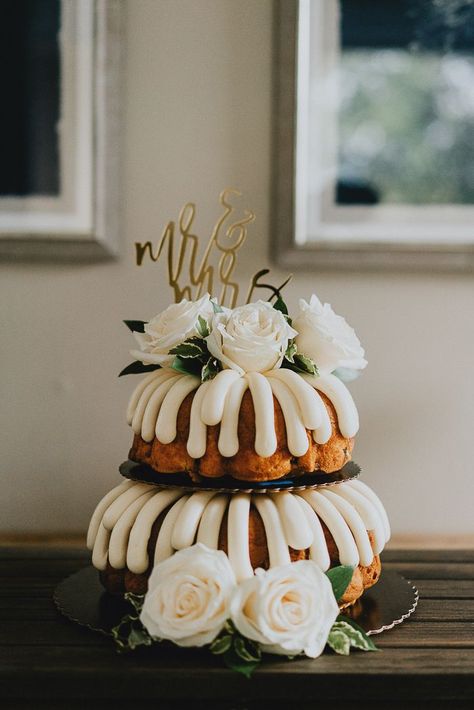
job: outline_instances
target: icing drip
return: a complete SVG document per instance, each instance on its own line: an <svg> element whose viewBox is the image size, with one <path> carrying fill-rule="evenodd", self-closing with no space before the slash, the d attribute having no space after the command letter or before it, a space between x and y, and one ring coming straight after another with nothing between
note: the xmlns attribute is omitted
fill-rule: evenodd
<svg viewBox="0 0 474 710"><path fill-rule="evenodd" d="M149 563L147 547L142 544L143 539L149 539L152 527L154 522L165 509L181 496L181 491L178 489L160 491L147 500L142 508L136 517L130 532L126 557L127 565L130 571L139 574L143 573L147 570Z"/></svg>
<svg viewBox="0 0 474 710"><path fill-rule="evenodd" d="M242 493L231 497L228 516L228 556L235 573L237 581L242 581L242 580L253 576L253 569L250 561L248 524L251 498L249 494Z"/></svg>
<svg viewBox="0 0 474 710"><path fill-rule="evenodd" d="M210 382L204 382L198 389L193 399L190 412L189 433L187 444L187 451L190 456L197 459L201 458L205 454L207 442L207 428L202 419L200 414L203 400L211 384Z"/></svg>
<svg viewBox="0 0 474 710"><path fill-rule="evenodd" d="M276 506L269 496L255 496L253 501L262 519L265 528L267 545L268 549L270 566L273 567L290 563L290 558L288 544L285 538L283 526Z"/></svg>
<svg viewBox="0 0 474 710"><path fill-rule="evenodd" d="M199 379L193 376L180 374L169 368L162 368L143 379L133 392L127 411L127 420L136 434L140 434L144 441L151 442L155 436L163 444L171 443L176 437L178 411L186 396L197 388L190 411L190 428L187 446L188 454L197 460L205 454L207 442L207 426L220 425L218 451L225 457L235 456L239 451L238 430L240 408L245 391L250 387L255 413L255 451L259 456L268 457L275 453L277 446L274 419L273 395L278 401L284 416L289 452L296 457L304 455L308 451L309 442L306 429L310 431L317 444L325 444L332 435L332 425L325 405L318 391L323 392L332 402L337 412L339 427L343 436L353 437L358 429L358 414L351 396L344 384L333 375L316 376L300 375L288 369L276 369L263 373L251 372L241 376L238 372L229 369L219 372L213 380L201 384Z"/></svg>
<svg viewBox="0 0 474 710"><path fill-rule="evenodd" d="M169 377L165 379L161 379L160 383L151 396L146 406L141 423L141 436L144 441L151 442L155 435L155 430L157 422L157 418L162 404L171 387L180 379L177 375L176 377Z"/></svg>
<svg viewBox="0 0 474 710"><path fill-rule="evenodd" d="M272 378L268 378L273 393L281 407L285 423L288 449L295 456L301 456L305 454L308 448L308 437L305 426L302 421L298 403L289 389L280 381Z"/></svg>
<svg viewBox="0 0 474 710"><path fill-rule="evenodd" d="M303 375L304 379L315 388L320 391L328 397L336 409L340 431L344 437L351 438L356 434L359 428L359 422L358 413L350 392L341 380L335 376L330 374L318 377L313 375Z"/></svg>
<svg viewBox="0 0 474 710"><path fill-rule="evenodd" d="M127 411L127 422L130 426L132 423L133 417L140 398L143 392L148 385L155 380L162 378L164 370L157 370L148 375L138 384L133 392L128 404Z"/></svg>
<svg viewBox="0 0 474 710"><path fill-rule="evenodd" d="M333 537L339 552L340 564L345 565L356 566L359 562L359 554L350 529L346 523L342 515L335 506L320 493L314 490L300 492L300 494L311 506L320 518L327 526Z"/></svg>
<svg viewBox="0 0 474 710"><path fill-rule="evenodd" d="M321 426L323 414L324 404L314 388L309 385L300 375L288 369L276 369L267 372L266 375L271 380L276 379L282 381L290 390L299 406L304 426L310 430L314 430Z"/></svg>
<svg viewBox="0 0 474 710"><path fill-rule="evenodd" d="M211 385L203 401L201 409L201 414L202 420L205 424L210 426L219 424L223 416L225 401L227 394L232 385L240 376L235 370L223 370L211 381Z"/></svg>
<svg viewBox="0 0 474 710"><path fill-rule="evenodd" d="M303 497L294 496L302 508L312 533L312 543L309 549L309 553L310 559L314 560L324 572L330 567L330 559L326 541L320 521L313 509Z"/></svg>
<svg viewBox="0 0 474 710"><path fill-rule="evenodd" d="M155 564L164 560L173 555L175 551L171 543L172 534L177 520L183 507L189 499L191 495L185 494L175 502L168 512L163 522L159 532L155 549L154 560Z"/></svg>
<svg viewBox="0 0 474 710"><path fill-rule="evenodd" d="M256 431L255 440L255 450L258 456L267 457L271 455L276 451L277 443L274 425L274 416L273 393L269 382L264 375L254 372L245 374L247 379L252 396L255 414L255 427Z"/></svg>
<svg viewBox="0 0 474 710"><path fill-rule="evenodd" d="M154 561L158 562L168 558L177 550L190 546L198 541L214 549L218 547L220 532L226 512L228 516L227 529L228 556L237 578L244 579L252 575L249 546L249 512L252 505L256 508L262 519L268 547L270 566L285 564L290 560L289 547L298 550L309 549L309 556L324 570L329 569L330 559L321 521L326 525L335 542L341 564L368 565L388 540L390 532L386 513L379 499L369 487L359 481L350 481L319 490L310 489L300 492L281 492L268 495L239 493L235 495L210 491L198 491L190 494L178 489L158 490L149 484L127 481L110 491L97 506L91 519L88 534L88 546L92 551L92 560L95 567L104 571L108 560L114 569L122 569L126 566L134 573L144 573L149 566L148 545L153 524L160 515L164 514L154 553ZM374 533L375 543L372 551L368 530Z"/></svg>
<svg viewBox="0 0 474 710"><path fill-rule="evenodd" d="M240 409L243 396L248 387L248 383L245 378L241 378L233 382L226 398L223 415L221 423L218 444L218 449L223 456L230 457L236 455L239 449L238 430L238 426Z"/></svg>
<svg viewBox="0 0 474 710"><path fill-rule="evenodd" d="M177 417L180 406L189 393L201 385L199 378L189 375L184 375L174 382L171 388L165 397L157 418L155 431L157 439L163 444L171 443L176 437L177 429Z"/></svg>

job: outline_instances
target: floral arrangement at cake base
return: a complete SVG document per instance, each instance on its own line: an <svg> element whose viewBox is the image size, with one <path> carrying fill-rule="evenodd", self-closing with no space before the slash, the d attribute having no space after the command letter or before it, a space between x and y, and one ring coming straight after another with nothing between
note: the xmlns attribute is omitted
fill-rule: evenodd
<svg viewBox="0 0 474 710"><path fill-rule="evenodd" d="M376 651L375 645L360 627L340 613L338 603L352 577L353 568L349 566L334 567L324 574L313 560L302 560L265 571L261 569L251 578L238 582L226 554L199 543L178 552L155 566L150 577L147 593L143 596L128 594L124 595L134 609L111 631L119 651L131 651L138 647L168 641L182 647L207 647L212 654L220 657L227 666L249 677L267 652L292 658L302 656L317 658L327 647L339 654L348 655L352 647L366 651Z"/></svg>

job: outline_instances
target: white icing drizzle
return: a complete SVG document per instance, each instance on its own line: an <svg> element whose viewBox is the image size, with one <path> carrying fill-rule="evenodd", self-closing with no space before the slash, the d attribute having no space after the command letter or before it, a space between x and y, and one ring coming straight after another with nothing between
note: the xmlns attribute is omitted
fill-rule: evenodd
<svg viewBox="0 0 474 710"><path fill-rule="evenodd" d="M318 390L324 393L331 401L337 413L339 428L343 436L349 438L354 437L359 428L359 419L357 409L350 393L345 384L334 375L329 374L320 376L308 375L303 375L304 379L311 385Z"/></svg>
<svg viewBox="0 0 474 710"><path fill-rule="evenodd" d="M316 429L321 426L323 414L324 404L314 388L309 385L300 375L295 372L285 368L281 368L265 372L267 378L280 380L285 384L292 393L299 407L304 425L307 429L312 430Z"/></svg>
<svg viewBox="0 0 474 710"><path fill-rule="evenodd" d="M164 370L160 369L152 372L139 382L132 394L127 407L127 422L130 426L132 423L133 417L140 398L143 392L148 385L155 380L161 380L163 373L169 373L169 370Z"/></svg>
<svg viewBox="0 0 474 710"><path fill-rule="evenodd" d="M273 393L269 382L262 373L252 372L245 375L252 395L255 414L255 450L258 456L267 457L273 454L276 450L277 446L277 442L274 424L274 416Z"/></svg>
<svg viewBox="0 0 474 710"><path fill-rule="evenodd" d="M235 381L240 378L239 373L233 370L228 369L222 371L212 380L211 385L203 401L201 409L201 416L204 423L210 426L219 424L223 415L226 396L230 388Z"/></svg>
<svg viewBox="0 0 474 710"><path fill-rule="evenodd" d="M107 494L98 504L91 518L87 534L87 541L86 543L89 550L93 549L95 539L101 523L104 513L113 502L126 490L133 485L132 481L126 480L107 493Z"/></svg>
<svg viewBox="0 0 474 710"><path fill-rule="evenodd" d="M268 457L275 453L277 446L274 419L273 395L278 401L284 416L289 452L296 457L304 455L308 451L309 442L306 430L310 431L316 443L325 444L332 435L332 426L328 412L318 390L324 393L334 404L342 436L353 437L358 429L358 414L351 396L344 384L333 375L316 376L304 375L282 368L263 373L251 372L242 376L235 370L227 369L219 372L213 380L201 384L197 377L181 374L169 368L162 368L143 379L133 392L127 411L127 420L136 434L140 434L144 441L151 442L155 436L163 444L171 443L176 437L178 411L186 396L197 388L190 411L190 429L187 444L188 454L197 460L205 455L207 441L207 426L220 425L218 451L225 457L235 456L239 450L238 429L240 408L246 389L250 387L255 413L255 451L259 456Z"/></svg>
<svg viewBox="0 0 474 710"><path fill-rule="evenodd" d="M205 454L207 442L207 428L200 415L203 400L211 383L206 381L198 389L193 399L190 412L189 433L187 443L187 451L190 456L196 459L201 458Z"/></svg>
<svg viewBox="0 0 474 710"><path fill-rule="evenodd" d="M308 448L308 437L305 426L302 421L298 404L290 390L280 381L272 378L268 378L273 393L280 405L283 415L285 423L288 449L295 456L301 456L305 454Z"/></svg>
<svg viewBox="0 0 474 710"><path fill-rule="evenodd" d="M158 535L154 555L155 563L166 559L175 552L199 541L214 549L218 548L219 534L226 511L228 515L227 531L229 559L238 579L244 579L252 575L249 547L249 512L252 504L261 516L266 535L270 566L276 566L290 562L289 547L298 550L309 549L309 556L325 571L331 564L321 521L325 523L335 542L341 564L371 564L374 555L380 552L390 534L386 513L379 499L369 487L359 481L350 481L318 490L310 489L300 492L281 492L268 495L239 493L234 495L209 491L198 491L190 494L176 488L158 491L153 485L135 482L125 482L108 493L97 506L90 523L88 535L88 546L92 551L92 563L99 569L105 569L108 561L116 569L122 569L126 565L133 573L145 572L149 564L147 547L153 525L160 514L165 512ZM372 531L377 541L372 551L368 531Z"/></svg>
<svg viewBox="0 0 474 710"><path fill-rule="evenodd" d="M202 515L207 504L216 493L213 491L199 491L191 496L182 510L177 520L172 534L171 543L175 550L182 549L191 546L194 542L196 536L196 532Z"/></svg>
<svg viewBox="0 0 474 710"><path fill-rule="evenodd" d="M230 563L233 568L238 582L253 576L253 569L250 561L249 546L249 537L248 526L251 498L250 494L240 493L231 497L230 501L228 517L228 555Z"/></svg>
<svg viewBox="0 0 474 710"><path fill-rule="evenodd" d="M130 532L126 556L127 566L131 572L139 574L143 573L148 569L149 561L147 547L142 544L143 539L149 539L153 524L159 516L166 508L177 500L182 495L179 489L161 490L148 500L147 500L137 516Z"/></svg>
<svg viewBox="0 0 474 710"><path fill-rule="evenodd" d="M189 499L190 495L185 493L181 498L178 499L170 509L164 519L161 527L159 531L155 549L154 560L155 564L164 560L173 555L175 551L171 544L171 540L174 527L181 511L183 507Z"/></svg>
<svg viewBox="0 0 474 710"><path fill-rule="evenodd" d="M109 544L109 559L111 566L117 569L125 568L127 564L127 552L129 545L129 538L132 527L136 520L138 514L143 508L145 503L155 495L155 491L151 491L140 497L131 504L127 508L112 529Z"/></svg>
<svg viewBox="0 0 474 710"><path fill-rule="evenodd" d="M288 542L286 541L282 522L275 504L268 495L259 495L254 497L253 502L261 517L265 528L267 545L269 556L270 566L274 567L291 563L288 546Z"/></svg>
<svg viewBox="0 0 474 710"><path fill-rule="evenodd" d="M333 492L322 488L319 493L330 501L342 516L346 524L350 529L354 538L359 556L359 563L365 566L369 565L372 561L374 555L367 531L362 519L356 509L345 499Z"/></svg>
<svg viewBox="0 0 474 710"><path fill-rule="evenodd" d="M187 395L199 386L200 382L199 378L189 375L184 375L175 382L165 397L156 422L155 433L158 440L163 444L169 444L176 438L177 428L177 416L180 407Z"/></svg>
<svg viewBox="0 0 474 710"><path fill-rule="evenodd" d="M312 508L305 499L299 496L294 496L302 508L313 535L312 543L309 549L309 553L310 559L314 560L324 572L330 567L330 558L323 530L319 519Z"/></svg>
<svg viewBox="0 0 474 710"><path fill-rule="evenodd" d="M179 378L179 374L175 377L162 378L159 385L154 391L145 408L141 424L141 436L144 441L151 442L155 436L155 431L158 415L163 401L171 388Z"/></svg>
<svg viewBox="0 0 474 710"><path fill-rule="evenodd" d="M248 387L248 383L245 378L241 378L232 383L225 402L224 410L221 422L218 444L218 449L223 456L230 457L236 455L239 449L238 430L239 416L242 399Z"/></svg>
<svg viewBox="0 0 474 710"><path fill-rule="evenodd" d="M299 550L309 548L313 542L313 532L305 516L301 516L300 506L296 497L289 492L280 492L272 495L272 499L277 507L283 527L287 544L293 548Z"/></svg>
<svg viewBox="0 0 474 710"><path fill-rule="evenodd" d="M332 535L338 549L341 564L354 566L359 563L359 553L350 529L342 515L335 506L316 490L303 491L299 494L308 502L320 518L325 523Z"/></svg>
<svg viewBox="0 0 474 710"><path fill-rule="evenodd" d="M372 489L365 483L359 480L351 481L351 487L362 494L366 496L375 507L379 513L384 528L385 536L385 543L390 539L391 533L390 525L388 517L384 507L381 501Z"/></svg>
<svg viewBox="0 0 474 710"><path fill-rule="evenodd" d="M200 520L196 542L200 542L211 549L218 549L219 534L223 518L227 508L228 500L226 494L221 494L213 497L207 504Z"/></svg>
<svg viewBox="0 0 474 710"><path fill-rule="evenodd" d="M154 392L164 380L163 376L156 376L144 389L140 396L134 413L131 425L135 434L140 434L144 412L149 401Z"/></svg>

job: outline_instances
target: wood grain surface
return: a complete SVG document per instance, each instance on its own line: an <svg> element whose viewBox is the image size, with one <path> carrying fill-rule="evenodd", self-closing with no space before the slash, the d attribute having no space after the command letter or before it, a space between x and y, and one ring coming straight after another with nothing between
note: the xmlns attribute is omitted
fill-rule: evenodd
<svg viewBox="0 0 474 710"><path fill-rule="evenodd" d="M327 653L314 661L306 659L289 662L269 657L249 681L219 665L219 661L204 651L154 648L123 656L116 653L110 640L68 621L57 612L52 601L52 590L61 579L90 563L89 554L81 548L4 547L0 549L0 708L133 708L138 701L153 702L153 708L288 708L289 704L297 708L362 708L474 708L474 552L458 550L443 551L389 550L383 556L384 567L399 571L418 587L421 601L410 620L374 638L381 651L370 654L356 652L347 658Z"/></svg>

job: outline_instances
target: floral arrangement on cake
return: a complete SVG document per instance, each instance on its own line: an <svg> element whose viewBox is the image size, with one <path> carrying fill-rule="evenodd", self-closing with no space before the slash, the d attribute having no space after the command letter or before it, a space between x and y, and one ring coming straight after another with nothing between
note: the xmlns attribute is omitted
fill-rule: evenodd
<svg viewBox="0 0 474 710"><path fill-rule="evenodd" d="M326 646L341 655L348 655L352 647L368 652L377 650L373 642L355 622L340 612L338 603L351 579L354 569L350 566L338 566L324 573L313 560L303 560L268 570L257 570L255 576L238 583L227 556L223 551L209 549L201 543L179 551L153 568L145 596L125 594L134 609L111 631L119 651L131 651L138 647L168 641L182 647L207 647L211 653L221 657L227 666L249 677L261 661L263 653L282 655L289 657L306 656L313 659L321 655Z"/></svg>
<svg viewBox="0 0 474 710"><path fill-rule="evenodd" d="M184 299L170 306L147 322L134 320L124 321L137 340L140 349L130 351L136 359L122 371L120 375L153 371L162 367L171 368L181 373L199 376L202 382L212 379L223 369L231 369L242 375L249 372L263 373L280 367L311 375L335 373L340 379L347 381L354 379L367 364L364 351L356 334L342 316L336 314L328 303L322 304L314 293L309 302L299 299L299 309L294 320L290 317L285 303L279 292L275 302L260 300L231 309L221 306L207 294L195 301Z"/></svg>

